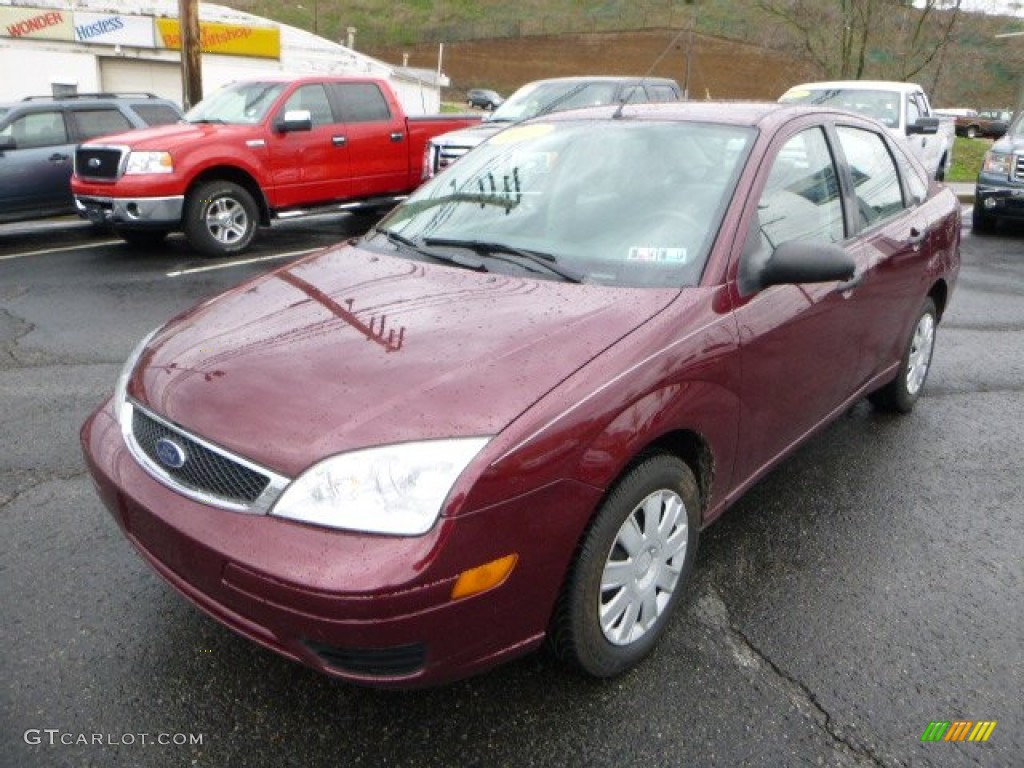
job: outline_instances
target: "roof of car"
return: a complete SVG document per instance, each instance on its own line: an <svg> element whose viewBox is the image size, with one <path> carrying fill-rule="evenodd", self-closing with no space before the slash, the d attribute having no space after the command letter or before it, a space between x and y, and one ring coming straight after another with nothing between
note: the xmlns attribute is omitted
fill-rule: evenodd
<svg viewBox="0 0 1024 768"><path fill-rule="evenodd" d="M49 106L56 104L66 105L73 104L108 104L112 101L127 103L149 102L156 103L168 103L170 100L145 92L134 92L130 93L94 93L72 94L66 96L36 95L27 96L17 100L0 103L0 108L11 109L18 107L28 107L40 105Z"/></svg>
<svg viewBox="0 0 1024 768"><path fill-rule="evenodd" d="M537 119L552 120L565 120L578 119L585 116L597 119L608 119L621 109L622 118L679 120L752 126L757 126L769 121L783 121L805 115L833 115L860 121L871 121L862 115L828 106L769 102L692 101L688 102L632 103L622 105L609 105L549 114Z"/></svg>
<svg viewBox="0 0 1024 768"><path fill-rule="evenodd" d="M870 80L841 80L839 81L825 81L804 83L792 86L788 91L804 89L809 90L835 89L856 90L886 90L902 92L909 92L923 90L919 84L892 81Z"/></svg>
<svg viewBox="0 0 1024 768"><path fill-rule="evenodd" d="M550 78L534 81L534 83L574 83L597 82L640 82L660 84L677 84L673 79L661 77L647 77L639 75L633 76L601 75L593 76L573 76Z"/></svg>

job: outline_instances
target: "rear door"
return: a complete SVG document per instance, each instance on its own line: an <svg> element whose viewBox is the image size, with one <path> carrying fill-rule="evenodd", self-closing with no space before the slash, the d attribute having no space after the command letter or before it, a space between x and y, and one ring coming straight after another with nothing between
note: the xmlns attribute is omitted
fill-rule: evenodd
<svg viewBox="0 0 1024 768"><path fill-rule="evenodd" d="M343 122L343 135L350 159L350 196L357 198L407 192L410 178L410 140L404 115L395 113L379 86L374 82L330 82L329 87L335 109L339 111Z"/></svg>
<svg viewBox="0 0 1024 768"><path fill-rule="evenodd" d="M43 215L73 210L73 201L70 189L74 144L66 122L64 110L58 107L32 109L15 117L0 130L0 138L13 141L15 148L0 151L0 217L12 218L20 214Z"/></svg>

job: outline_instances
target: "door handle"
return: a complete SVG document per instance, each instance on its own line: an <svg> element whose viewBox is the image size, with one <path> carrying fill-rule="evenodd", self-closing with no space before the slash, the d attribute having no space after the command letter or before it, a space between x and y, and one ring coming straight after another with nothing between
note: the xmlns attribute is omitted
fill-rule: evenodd
<svg viewBox="0 0 1024 768"><path fill-rule="evenodd" d="M333 145L339 147L345 146L347 143L347 137L343 136L333 136L331 140Z"/></svg>
<svg viewBox="0 0 1024 768"><path fill-rule="evenodd" d="M390 140L393 142L401 142L404 138L404 134L401 132L392 132L390 135Z"/></svg>
<svg viewBox="0 0 1024 768"><path fill-rule="evenodd" d="M68 155L57 153L53 153L48 159L51 163L58 164L65 162L69 159Z"/></svg>

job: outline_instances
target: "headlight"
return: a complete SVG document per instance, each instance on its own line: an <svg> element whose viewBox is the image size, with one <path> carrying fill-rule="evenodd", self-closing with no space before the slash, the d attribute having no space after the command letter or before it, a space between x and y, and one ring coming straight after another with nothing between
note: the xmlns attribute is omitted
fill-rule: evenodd
<svg viewBox="0 0 1024 768"><path fill-rule="evenodd" d="M436 522L448 493L461 473L487 442L489 438L469 438L400 444L360 450L328 458L311 467L288 486L271 511L272 515L328 527L375 533L414 536L427 532Z"/></svg>
<svg viewBox="0 0 1024 768"><path fill-rule="evenodd" d="M129 152L125 175L157 174L168 174L173 172L173 161L170 152Z"/></svg>
<svg viewBox="0 0 1024 768"><path fill-rule="evenodd" d="M1011 155L1007 154L989 151L985 154L982 168L983 172L1009 176L1010 171L1011 159Z"/></svg>
<svg viewBox="0 0 1024 768"><path fill-rule="evenodd" d="M135 366L148 343L161 328L156 328L146 335L134 348L123 366L116 383L114 395L114 403L115 411L119 419L122 417L123 408L127 398L127 386Z"/></svg>

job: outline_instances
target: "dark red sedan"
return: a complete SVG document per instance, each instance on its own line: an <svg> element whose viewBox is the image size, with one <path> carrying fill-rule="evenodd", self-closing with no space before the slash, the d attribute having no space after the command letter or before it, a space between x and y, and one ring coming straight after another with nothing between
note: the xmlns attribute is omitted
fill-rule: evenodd
<svg viewBox="0 0 1024 768"><path fill-rule="evenodd" d="M828 109L771 104L672 104L601 108L551 116L503 131L423 187L364 237L290 264L191 309L146 338L127 362L115 394L82 427L83 448L101 495L132 544L163 578L213 617L266 647L332 675L376 686L420 686L469 675L548 643L561 658L594 676L610 676L630 668L655 645L681 598L701 530L793 449L861 397L892 410L910 412L923 390L939 321L949 301L959 267L960 212L957 201L869 119Z"/></svg>

